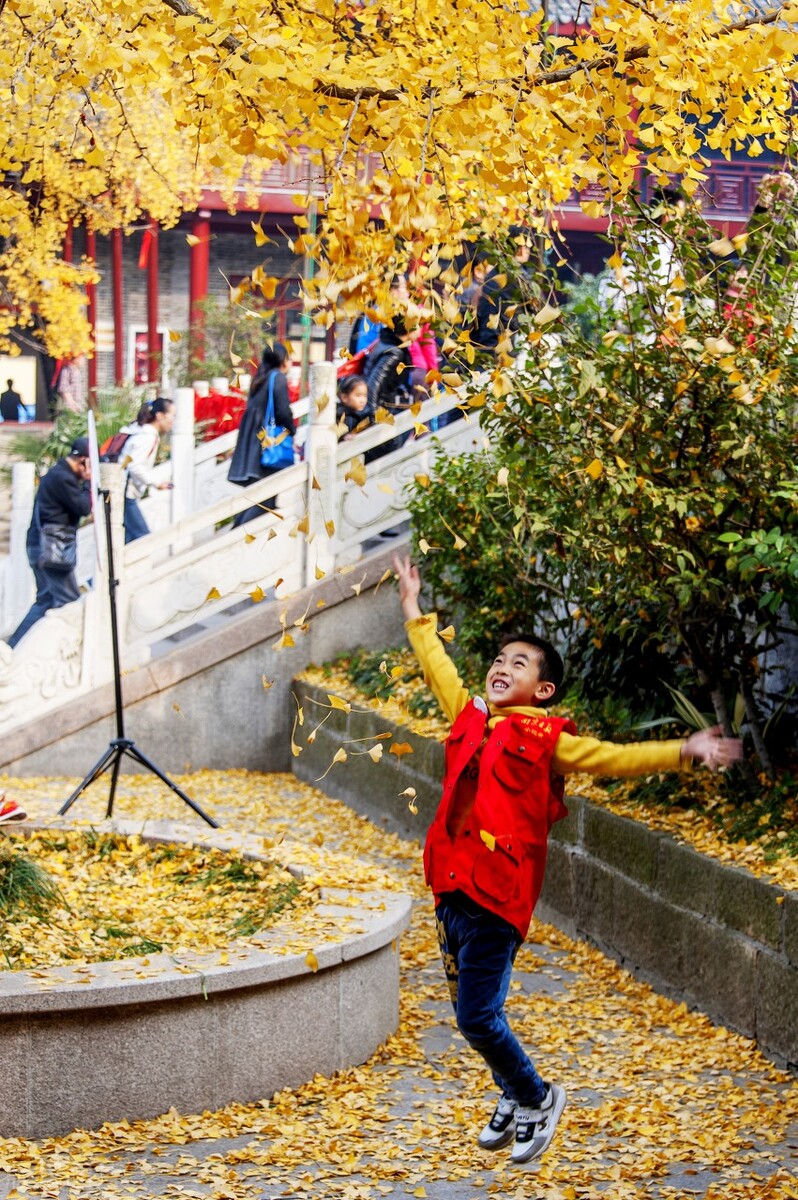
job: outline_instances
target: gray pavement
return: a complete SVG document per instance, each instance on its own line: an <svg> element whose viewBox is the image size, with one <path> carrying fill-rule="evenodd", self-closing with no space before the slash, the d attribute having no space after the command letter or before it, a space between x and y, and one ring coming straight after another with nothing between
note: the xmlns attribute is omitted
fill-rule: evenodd
<svg viewBox="0 0 798 1200"><path fill-rule="evenodd" d="M493 1196L524 1200L580 1200L585 1197L729 1200L789 1200L798 1196L798 1080L767 1062L751 1042L654 993L590 947L539 925L519 956L508 1007L512 1023L544 1075L565 1085L570 1099L553 1144L540 1163L512 1168L507 1149L492 1156L476 1147L475 1137L493 1107L494 1097L488 1074L454 1029L433 932L429 901L419 898L412 925L402 944L402 1012L399 1030L368 1063L253 1105L232 1107L213 1114L168 1114L153 1121L128 1123L41 1143L0 1142L0 1200L43 1196L56 1200L141 1200L146 1197L189 1197L213 1200L300 1200L304 1197L346 1200L417 1197L421 1200L473 1200ZM366 852L420 895L418 854L401 862L373 840Z"/></svg>

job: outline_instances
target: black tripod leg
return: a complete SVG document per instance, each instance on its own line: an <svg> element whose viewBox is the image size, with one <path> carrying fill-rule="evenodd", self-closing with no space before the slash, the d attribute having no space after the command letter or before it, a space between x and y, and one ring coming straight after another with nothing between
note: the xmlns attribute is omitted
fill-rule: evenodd
<svg viewBox="0 0 798 1200"><path fill-rule="evenodd" d="M118 764L121 751L118 746L111 743L103 755L85 777L72 794L58 811L58 815L64 815L79 796L106 770L112 759L116 759L115 768L118 772Z"/></svg>
<svg viewBox="0 0 798 1200"><path fill-rule="evenodd" d="M219 828L218 823L209 816L184 792L145 755L132 743L126 745L126 753L144 766L159 778L174 792L196 813L213 828Z"/></svg>
<svg viewBox="0 0 798 1200"><path fill-rule="evenodd" d="M110 819L112 816L115 794L121 763L122 757L125 751L126 747L120 745L113 765L106 814L106 819Z"/></svg>

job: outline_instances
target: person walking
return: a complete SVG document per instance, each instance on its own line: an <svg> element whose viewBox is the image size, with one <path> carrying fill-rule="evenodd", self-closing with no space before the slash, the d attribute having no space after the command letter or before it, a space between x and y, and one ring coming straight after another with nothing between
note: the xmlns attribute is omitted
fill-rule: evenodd
<svg viewBox="0 0 798 1200"><path fill-rule="evenodd" d="M38 488L26 541L27 557L36 582L36 597L30 609L8 640L8 646L14 648L34 624L51 609L63 606L79 598L80 593L75 576L77 527L82 519L90 514L91 508L89 444L87 438L81 437L74 441L68 455L60 460L45 474ZM55 526L61 537L71 548L61 562L48 555L49 535Z"/></svg>
<svg viewBox="0 0 798 1200"><path fill-rule="evenodd" d="M128 436L117 460L124 465L126 472L124 507L125 542L129 543L150 533L150 529L141 511L139 503L149 488L154 486L159 490L171 489L172 484L167 481L155 484L153 474L161 435L170 433L174 420L174 405L172 400L160 397L142 404L135 421L119 431Z"/></svg>
<svg viewBox="0 0 798 1200"><path fill-rule="evenodd" d="M264 426L270 388L272 392L275 421L292 439L296 431L296 424L291 410L286 377L290 364L287 348L282 343L275 343L273 347L265 346L260 364L250 387L247 403L238 432L238 436L228 472L229 481L245 488L283 468L270 468L262 465L263 444L261 436ZM276 507L276 499L272 497L237 514L233 522L233 527L238 527L262 515L264 511Z"/></svg>

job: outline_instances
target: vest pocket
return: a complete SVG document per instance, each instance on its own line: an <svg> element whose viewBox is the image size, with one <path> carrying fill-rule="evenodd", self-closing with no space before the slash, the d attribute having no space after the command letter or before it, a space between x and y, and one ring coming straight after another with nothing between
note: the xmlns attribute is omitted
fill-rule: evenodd
<svg viewBox="0 0 798 1200"><path fill-rule="evenodd" d="M504 746L495 761L493 768L494 774L503 786L515 790L528 787L545 749L543 743L535 739L513 736Z"/></svg>
<svg viewBox="0 0 798 1200"><path fill-rule="evenodd" d="M513 851L513 841L506 837L495 837L494 850L484 844L479 847L472 869L472 878L476 887L486 895L497 901L503 902L508 901L516 895L519 884L519 859Z"/></svg>

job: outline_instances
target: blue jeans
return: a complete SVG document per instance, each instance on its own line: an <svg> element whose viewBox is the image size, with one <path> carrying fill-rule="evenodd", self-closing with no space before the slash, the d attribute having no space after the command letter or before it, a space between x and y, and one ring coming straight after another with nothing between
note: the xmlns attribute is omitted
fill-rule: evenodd
<svg viewBox="0 0 798 1200"><path fill-rule="evenodd" d="M510 1028L504 1010L514 961L522 941L517 930L502 918L483 908L461 892L444 895L436 910L436 924L444 967L459 1029L471 1047L481 1055L490 1069L496 1084L504 1094L524 1106L537 1107L545 1098L547 1087Z"/></svg>
<svg viewBox="0 0 798 1200"><path fill-rule="evenodd" d="M149 534L150 530L144 517L141 512L138 502L131 497L125 497L124 504L124 517L125 539L126 544Z"/></svg>
<svg viewBox="0 0 798 1200"><path fill-rule="evenodd" d="M63 606L79 598L80 591L73 571L65 573L42 569L37 565L40 552L38 533L33 536L29 535L26 547L29 564L34 574L36 586L36 597L33 604L17 628L7 640L10 647L15 647L28 630L51 609Z"/></svg>

